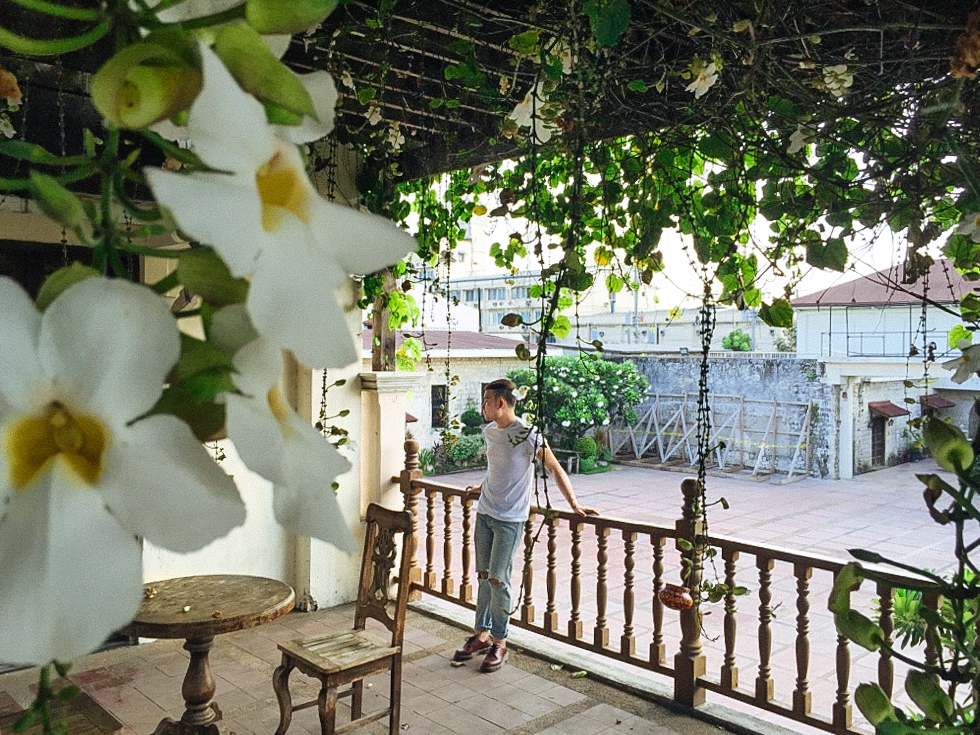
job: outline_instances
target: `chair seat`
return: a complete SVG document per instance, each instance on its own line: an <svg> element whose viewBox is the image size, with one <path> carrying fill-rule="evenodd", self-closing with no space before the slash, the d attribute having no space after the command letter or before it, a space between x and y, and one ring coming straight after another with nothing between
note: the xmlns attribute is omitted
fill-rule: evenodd
<svg viewBox="0 0 980 735"><path fill-rule="evenodd" d="M397 646L391 646L378 641L375 637L362 631L352 630L341 633L307 637L281 643L277 648L297 662L302 662L326 674L331 674L361 666L396 655L401 649Z"/></svg>

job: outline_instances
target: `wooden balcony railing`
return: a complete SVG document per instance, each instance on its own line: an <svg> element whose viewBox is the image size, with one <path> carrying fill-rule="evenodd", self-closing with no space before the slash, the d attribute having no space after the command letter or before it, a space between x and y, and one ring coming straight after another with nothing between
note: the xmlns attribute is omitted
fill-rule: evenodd
<svg viewBox="0 0 980 735"><path fill-rule="evenodd" d="M873 728L852 708L852 691L861 681L876 681L901 704L905 667L883 652L867 652L838 635L826 602L835 577L847 562L713 535L707 540L711 551L702 570L699 559L681 550L676 541L704 535L693 509L697 482L689 478L680 483L685 502L674 528L605 517L581 517L568 512L534 508L525 528L523 561L511 624L674 680L674 700L693 707L702 704L707 691L833 733L871 732ZM398 479L407 507L417 517L419 542L412 568L415 590L471 609L475 607L473 533L476 503L461 488L425 480L417 466L417 443L406 442L406 468ZM681 583L681 562L685 553L693 571L686 584L696 589L702 579L750 589L749 596L724 595L720 602L700 604L700 620L694 608L678 613L663 606L658 595L667 582ZM894 628L892 596L912 579L889 573L887 582L852 593L852 606L877 619L890 643ZM937 651L927 650L911 654L935 662ZM936 610L939 600L926 597L924 604Z"/></svg>

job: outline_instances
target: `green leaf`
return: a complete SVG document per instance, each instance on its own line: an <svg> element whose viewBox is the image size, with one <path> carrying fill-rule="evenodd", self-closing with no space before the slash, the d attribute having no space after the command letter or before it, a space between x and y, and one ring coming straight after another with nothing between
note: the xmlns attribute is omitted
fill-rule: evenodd
<svg viewBox="0 0 980 735"><path fill-rule="evenodd" d="M568 336L571 331L572 327L570 320L565 315L559 315L554 320L551 326L550 332L559 339L563 339Z"/></svg>
<svg viewBox="0 0 980 735"><path fill-rule="evenodd" d="M524 56L530 56L538 52L539 46L540 31L536 29L532 29L513 36L508 40L508 46L517 53Z"/></svg>
<svg viewBox="0 0 980 735"><path fill-rule="evenodd" d="M642 93L646 93L649 89L645 82L641 79L632 79L627 85L627 88L631 91Z"/></svg>
<svg viewBox="0 0 980 735"><path fill-rule="evenodd" d="M374 100L377 94L377 89L373 87L365 87L358 91L357 96L358 102L363 105L367 105L370 101Z"/></svg>
<svg viewBox="0 0 980 735"><path fill-rule="evenodd" d="M209 343L181 333L181 355L179 361L171 371L169 378L170 382L177 383L182 383L201 373L217 369L227 372L233 371L232 358Z"/></svg>
<svg viewBox="0 0 980 735"><path fill-rule="evenodd" d="M965 340L967 345L972 344L973 332L969 330L962 324L955 324L950 330L947 337L949 348L958 348L961 342Z"/></svg>
<svg viewBox="0 0 980 735"><path fill-rule="evenodd" d="M806 259L807 263L815 267L835 270L843 273L846 266L847 258L847 247L841 238L834 238L826 244L812 241L807 243L807 250Z"/></svg>
<svg viewBox="0 0 980 735"><path fill-rule="evenodd" d="M227 267L214 250L202 247L183 251L180 256L177 272L179 281L192 293L200 296L207 302L217 307L244 302L248 292L248 282L244 279L233 278Z"/></svg>
<svg viewBox="0 0 980 735"><path fill-rule="evenodd" d="M98 271L90 267L76 263L69 266L58 269L45 280L40 289L36 301L37 310L43 311L64 291L74 284L91 277L97 277L101 275Z"/></svg>
<svg viewBox="0 0 980 735"><path fill-rule="evenodd" d="M597 42L602 46L615 46L631 22L631 7L628 0L611 0L602 5L594 16L593 29Z"/></svg>
<svg viewBox="0 0 980 735"><path fill-rule="evenodd" d="M207 401L203 401L185 386L172 384L165 389L157 403L151 410L150 414L169 414L177 417L189 426L199 441L208 441L225 427L225 405Z"/></svg>
<svg viewBox="0 0 980 735"><path fill-rule="evenodd" d="M793 326L793 312L792 307L789 301L785 299L777 298L770 305L764 304L759 308L759 317L768 325L774 327L789 328Z"/></svg>
<svg viewBox="0 0 980 735"><path fill-rule="evenodd" d="M923 439L930 452L938 464L944 469L951 471L967 471L973 463L974 453L971 444L959 428L936 417L931 417L925 423L923 430Z"/></svg>

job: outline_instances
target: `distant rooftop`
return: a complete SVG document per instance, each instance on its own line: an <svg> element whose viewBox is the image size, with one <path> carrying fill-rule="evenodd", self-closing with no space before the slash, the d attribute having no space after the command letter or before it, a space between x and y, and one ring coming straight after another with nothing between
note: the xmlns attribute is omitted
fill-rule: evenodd
<svg viewBox="0 0 980 735"><path fill-rule="evenodd" d="M930 301L947 304L959 302L964 294L973 290L973 283L964 279L947 259L942 259L933 264L928 274L912 284L903 284L904 264L899 264L887 269L795 299L791 304L795 307L832 306L875 306L921 304L924 294Z"/></svg>
<svg viewBox="0 0 980 735"><path fill-rule="evenodd" d="M420 330L401 330L396 333L396 346L400 346L407 337L414 337L423 343L424 349L436 351L450 349L455 352L465 350L504 350L512 352L523 340L470 331ZM370 351L372 336L370 329L365 328L362 332L362 345L364 350Z"/></svg>

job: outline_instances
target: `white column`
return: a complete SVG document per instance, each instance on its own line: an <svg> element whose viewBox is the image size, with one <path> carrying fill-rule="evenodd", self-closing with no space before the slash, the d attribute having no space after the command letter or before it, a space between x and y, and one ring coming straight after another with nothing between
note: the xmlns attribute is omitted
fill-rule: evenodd
<svg viewBox="0 0 980 735"><path fill-rule="evenodd" d="M423 377L415 373L392 372L365 372L360 374L362 415L360 444L361 450L361 514L363 518L369 503L377 502L387 507L399 509L403 507L403 501L397 485L391 482L391 478L397 476L403 468L404 458L406 399L408 392L421 389L424 385Z"/></svg>

